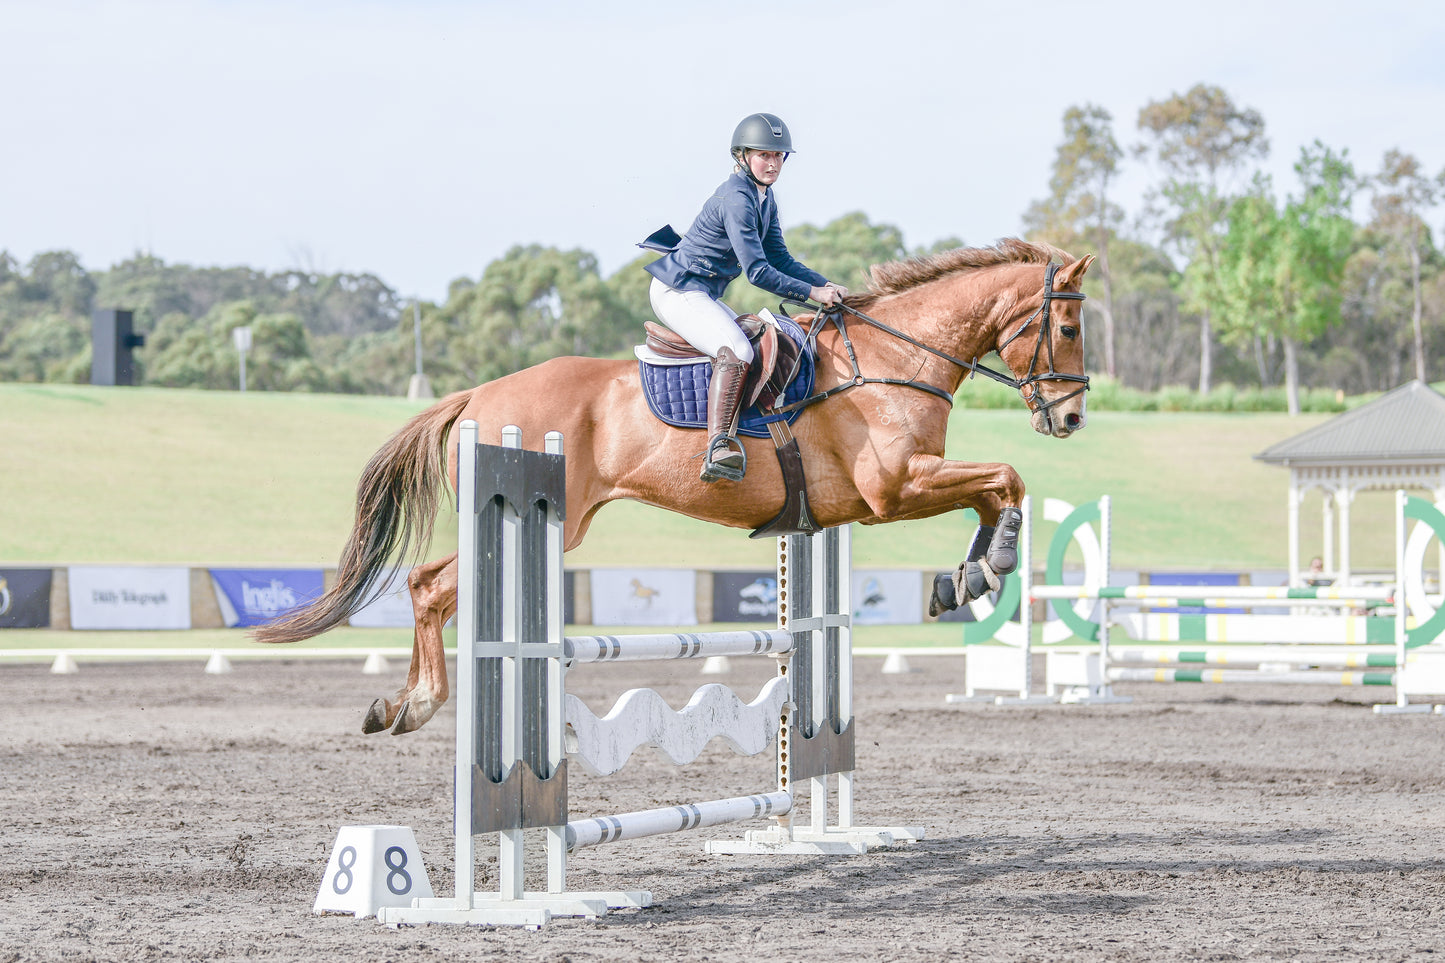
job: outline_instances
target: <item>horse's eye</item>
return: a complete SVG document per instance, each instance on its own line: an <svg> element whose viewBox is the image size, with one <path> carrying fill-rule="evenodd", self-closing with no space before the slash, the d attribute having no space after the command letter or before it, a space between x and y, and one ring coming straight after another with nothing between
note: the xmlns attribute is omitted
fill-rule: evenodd
<svg viewBox="0 0 1445 963"><path fill-rule="evenodd" d="M1076 339L1078 335L1078 328L1070 325L1064 325L1059 329L1064 337L1070 340Z"/></svg>

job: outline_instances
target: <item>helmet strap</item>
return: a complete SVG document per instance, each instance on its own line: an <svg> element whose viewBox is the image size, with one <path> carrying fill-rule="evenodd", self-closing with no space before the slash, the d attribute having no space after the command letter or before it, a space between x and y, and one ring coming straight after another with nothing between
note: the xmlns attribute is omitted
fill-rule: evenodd
<svg viewBox="0 0 1445 963"><path fill-rule="evenodd" d="M768 186L763 183L755 177L747 160L748 151L752 148L739 147L734 149L733 154L735 161L745 174L745 175L756 187L766 190ZM783 152L783 159L789 156L788 152Z"/></svg>

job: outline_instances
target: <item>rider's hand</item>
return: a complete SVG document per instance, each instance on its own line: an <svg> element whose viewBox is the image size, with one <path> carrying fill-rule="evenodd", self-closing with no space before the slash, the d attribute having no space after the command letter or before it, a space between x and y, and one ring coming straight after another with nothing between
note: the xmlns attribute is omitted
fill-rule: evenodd
<svg viewBox="0 0 1445 963"><path fill-rule="evenodd" d="M810 297L821 305L828 306L839 303L848 292L845 288L830 282L822 286L815 286L810 289Z"/></svg>

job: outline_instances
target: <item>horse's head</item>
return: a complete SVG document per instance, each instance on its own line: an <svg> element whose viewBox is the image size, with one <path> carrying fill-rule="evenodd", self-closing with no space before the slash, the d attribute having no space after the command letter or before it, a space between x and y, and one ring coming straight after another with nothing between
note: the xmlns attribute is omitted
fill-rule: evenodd
<svg viewBox="0 0 1445 963"><path fill-rule="evenodd" d="M1085 393L1089 385L1084 363L1084 334L1080 305L1084 297L1080 290L1084 274L1095 258L1091 254L1063 266L1048 264L1038 294L1023 301L1024 320L1013 319L1001 331L997 350L1019 383L1019 390L1030 410L1033 428L1040 433L1063 439L1085 426Z"/></svg>

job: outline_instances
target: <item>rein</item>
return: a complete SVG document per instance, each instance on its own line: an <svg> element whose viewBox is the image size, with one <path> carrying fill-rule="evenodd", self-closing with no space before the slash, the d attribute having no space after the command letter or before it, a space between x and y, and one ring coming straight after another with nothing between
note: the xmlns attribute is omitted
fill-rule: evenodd
<svg viewBox="0 0 1445 963"><path fill-rule="evenodd" d="M1042 412L1088 389L1090 377L1054 371L1050 305L1053 300L1086 300L1083 292L1055 292L1052 287L1054 275L1060 265L1050 263L1047 268L1041 306L996 347L1000 351L1022 334L1037 317L1041 323L1029 369L1024 378L1018 379L981 364L977 358L968 361L926 344L910 335L843 303L819 310L820 323L810 325L807 338L816 353L818 335L830 322L838 329L849 358L853 374L852 379L773 411L782 414L817 403L848 389L866 384L886 384L914 388L941 398L952 407L953 395L944 389L915 379L871 378L863 376L844 319L845 312L890 335L976 375L981 374L1017 390L1031 412ZM1049 380L1080 382L1081 387L1052 401L1041 402L1037 383ZM1037 371L1046 344L1048 371Z"/></svg>

